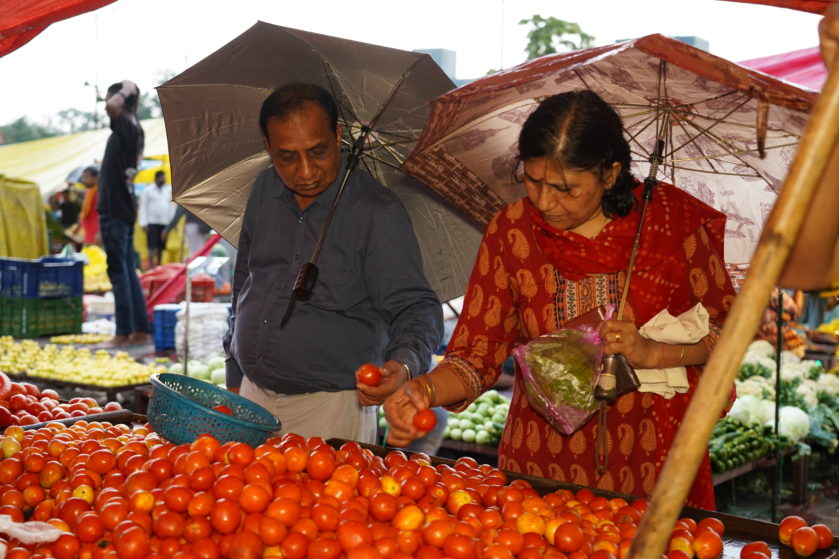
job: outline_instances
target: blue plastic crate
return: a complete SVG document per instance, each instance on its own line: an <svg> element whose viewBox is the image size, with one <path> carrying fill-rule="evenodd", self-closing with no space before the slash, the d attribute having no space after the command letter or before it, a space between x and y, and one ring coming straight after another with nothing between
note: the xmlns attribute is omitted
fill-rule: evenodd
<svg viewBox="0 0 839 559"><path fill-rule="evenodd" d="M75 297L83 296L83 262L79 260L53 257L44 257L38 260L31 260L8 258L0 259L0 296L26 298L42 298Z"/></svg>
<svg viewBox="0 0 839 559"><path fill-rule="evenodd" d="M173 349L176 347L175 338L175 328L177 321L177 312L181 310L181 306L176 304L163 304L155 306L153 314L153 338L156 351L162 351L168 349Z"/></svg>

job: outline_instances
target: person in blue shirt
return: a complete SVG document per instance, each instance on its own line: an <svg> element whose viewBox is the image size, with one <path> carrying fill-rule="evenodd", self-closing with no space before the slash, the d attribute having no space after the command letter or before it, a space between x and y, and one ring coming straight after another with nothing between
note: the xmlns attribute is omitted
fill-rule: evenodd
<svg viewBox="0 0 839 559"><path fill-rule="evenodd" d="M256 177L244 215L233 281L231 329L226 338L228 387L267 408L281 420L284 433L375 442L376 406L411 377L426 372L443 333L441 304L423 274L419 248L406 210L397 196L359 168L352 171L331 222L317 262L318 273L309 299L296 301L287 324L281 325L300 266L310 259L347 165L340 149L342 133L336 104L330 93L315 85L291 84L275 90L262 104L259 120L263 141L273 165ZM367 362L380 366L383 376L380 386L370 387L356 382L355 369Z"/></svg>

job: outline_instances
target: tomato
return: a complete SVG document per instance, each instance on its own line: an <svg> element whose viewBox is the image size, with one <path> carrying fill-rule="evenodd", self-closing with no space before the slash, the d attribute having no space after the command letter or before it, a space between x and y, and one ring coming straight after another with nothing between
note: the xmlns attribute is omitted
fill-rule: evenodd
<svg viewBox="0 0 839 559"><path fill-rule="evenodd" d="M791 515L782 519L779 525L778 536L780 542L785 545L791 545L792 533L797 529L808 525L805 520L799 516Z"/></svg>
<svg viewBox="0 0 839 559"><path fill-rule="evenodd" d="M280 548L284 559L302 559L306 557L310 541L308 537L298 532L292 532L287 535L280 544Z"/></svg>
<svg viewBox="0 0 839 559"><path fill-rule="evenodd" d="M219 559L221 556L221 551L219 546L212 538L204 538L192 543L191 550L193 555L194 555L200 559Z"/></svg>
<svg viewBox="0 0 839 559"><path fill-rule="evenodd" d="M580 549L584 540L584 533L580 525L573 522L567 522L558 526L554 534L554 545L561 551L565 553L571 553Z"/></svg>
<svg viewBox="0 0 839 559"><path fill-rule="evenodd" d="M279 498L273 500L268 506L264 513L267 516L275 518L281 522L286 526L291 527L300 518L301 512L301 506L299 502L288 498Z"/></svg>
<svg viewBox="0 0 839 559"><path fill-rule="evenodd" d="M823 524L815 524L811 526L818 535L818 549L827 549L831 547L833 543L834 536L831 528Z"/></svg>
<svg viewBox="0 0 839 559"><path fill-rule="evenodd" d="M740 555L741 559L746 555L750 553L757 552L764 553L767 557L771 557L771 550L766 542L762 541L755 541L747 544L741 548Z"/></svg>
<svg viewBox="0 0 839 559"><path fill-rule="evenodd" d="M331 449L315 450L308 457L306 467L306 472L314 479L324 481L330 478L335 470L336 464L335 453Z"/></svg>
<svg viewBox="0 0 839 559"><path fill-rule="evenodd" d="M189 475L189 486L196 491L206 491L212 488L216 478L213 468L209 466L205 466L193 469Z"/></svg>
<svg viewBox="0 0 839 559"><path fill-rule="evenodd" d="M348 521L341 524L336 531L337 539L340 544L342 549L346 552L356 547L363 545L368 545L372 544L372 536L369 529L364 523L355 521Z"/></svg>
<svg viewBox="0 0 839 559"><path fill-rule="evenodd" d="M199 491L192 496L188 502L187 511L190 516L209 516L213 509L215 498L211 492Z"/></svg>
<svg viewBox="0 0 839 559"><path fill-rule="evenodd" d="M238 500L244 487L245 483L243 479L232 475L227 474L219 477L215 482L212 491L213 495L218 499L226 498L232 500Z"/></svg>
<svg viewBox="0 0 839 559"><path fill-rule="evenodd" d="M700 531L706 528L710 528L714 530L719 536L724 536L725 531L725 527L723 522L717 518L709 516L698 521L697 526L695 532L695 536Z"/></svg>
<svg viewBox="0 0 839 559"><path fill-rule="evenodd" d="M231 533L237 530L243 519L243 515L238 503L223 497L216 502L210 515L211 524L216 531L222 534L226 534Z"/></svg>
<svg viewBox="0 0 839 559"><path fill-rule="evenodd" d="M52 544L52 552L56 559L71 559L75 557L80 548L80 541L76 535L68 533L64 533L54 542Z"/></svg>
<svg viewBox="0 0 839 559"><path fill-rule="evenodd" d="M189 517L184 523L182 535L187 542L192 543L204 538L209 538L212 534L212 526L207 518L202 516L198 516L194 517Z"/></svg>
<svg viewBox="0 0 839 559"><path fill-rule="evenodd" d="M429 407L418 412L414 417L412 423L418 429L422 431L430 431L436 426L437 420L436 415Z"/></svg>
<svg viewBox="0 0 839 559"><path fill-rule="evenodd" d="M703 530L698 526L696 536L692 543L692 547L696 555L697 559L715 559L721 555L723 550L723 542L720 534L713 530Z"/></svg>
<svg viewBox="0 0 839 559"><path fill-rule="evenodd" d="M819 537L816 531L812 528L808 526L804 526L798 528L792 532L791 539L791 545L796 554L802 557L806 557L812 554L818 549L819 543Z"/></svg>
<svg viewBox="0 0 839 559"><path fill-rule="evenodd" d="M143 529L135 525L123 530L114 530L113 545L120 559L144 559L149 554L150 546L149 536Z"/></svg>
<svg viewBox="0 0 839 559"><path fill-rule="evenodd" d="M232 416L233 414L232 410L228 407L226 405L220 404L221 405L214 406L212 409L221 413Z"/></svg>
<svg viewBox="0 0 839 559"><path fill-rule="evenodd" d="M370 363L365 363L357 369L356 374L357 382L370 386L380 386L382 375L379 367Z"/></svg>
<svg viewBox="0 0 839 559"><path fill-rule="evenodd" d="M7 400L10 394L12 383L11 379L7 376L4 372L0 371L0 400Z"/></svg>
<svg viewBox="0 0 839 559"><path fill-rule="evenodd" d="M227 454L227 462L233 464L240 464L244 466L254 461L255 455L253 448L247 444L242 442L235 442L230 448Z"/></svg>
<svg viewBox="0 0 839 559"><path fill-rule="evenodd" d="M236 533L231 542L229 557L231 559L257 559L262 557L262 543L257 535L252 532L246 531ZM305 548L302 555L297 556L297 559L302 559L305 555ZM285 555L290 559L295 559L290 555Z"/></svg>
<svg viewBox="0 0 839 559"><path fill-rule="evenodd" d="M165 510L154 518L153 524L154 534L163 539L168 538L178 538L182 535L184 527L184 519L179 513Z"/></svg>
<svg viewBox="0 0 839 559"><path fill-rule="evenodd" d="M239 496L238 501L242 509L247 513L261 512L265 510L272 498L271 493L261 485L249 483L244 485Z"/></svg>
<svg viewBox="0 0 839 559"><path fill-rule="evenodd" d="M320 531L335 531L337 528L339 520L339 512L337 508L328 504L322 503L318 503L313 506L310 512L310 517L316 524ZM372 498L371 500L371 507L372 505Z"/></svg>
<svg viewBox="0 0 839 559"><path fill-rule="evenodd" d="M263 515L260 519L258 528L259 532L259 536L263 543L268 546L277 545L282 542L288 531L285 525L277 519L272 517Z"/></svg>

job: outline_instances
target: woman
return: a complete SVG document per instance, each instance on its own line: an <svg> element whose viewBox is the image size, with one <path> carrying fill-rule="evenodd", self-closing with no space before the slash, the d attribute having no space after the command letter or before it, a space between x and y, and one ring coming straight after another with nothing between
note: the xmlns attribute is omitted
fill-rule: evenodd
<svg viewBox="0 0 839 559"><path fill-rule="evenodd" d="M592 91L562 93L544 100L525 122L519 137L519 168L528 196L502 209L488 225L465 296L463 311L443 361L430 373L407 382L383 404L390 427L389 443L400 446L421 434L410 424L416 412L432 404L460 411L497 380L503 362L515 346L561 327L571 319L603 304L618 304L639 215L642 186L629 174L630 153L618 114ZM596 416L571 436L563 436L529 405L520 374L516 374L513 398L499 449L499 468L639 496L649 496L698 377L698 366L705 362L717 338L721 323L735 295L723 263L724 215L670 185L656 186L645 220L644 229L623 321L609 320L599 325L605 353L622 353L635 368L689 367L690 392L669 399L636 392L621 397L606 411L609 470L598 475L595 465ZM637 329L664 308L676 316L692 307L700 301L709 312L711 334L695 345L669 345L641 338ZM696 507L715 508L710 468L707 456L687 501Z"/></svg>

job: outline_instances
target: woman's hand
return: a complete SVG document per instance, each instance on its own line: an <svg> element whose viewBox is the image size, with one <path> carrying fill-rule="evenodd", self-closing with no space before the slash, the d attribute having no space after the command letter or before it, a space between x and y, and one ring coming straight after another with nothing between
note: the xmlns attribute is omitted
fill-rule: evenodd
<svg viewBox="0 0 839 559"><path fill-rule="evenodd" d="M388 434L386 443L391 446L403 447L427 433L417 429L413 424L414 416L420 411L429 407L431 403L429 393L423 383L430 382L430 378L417 377L403 384L389 397L384 402L383 407L388 426Z"/></svg>
<svg viewBox="0 0 839 559"><path fill-rule="evenodd" d="M660 344L641 336L635 324L629 321L621 320L606 320L601 325L599 331L603 344L603 354L621 353L633 367L640 369L657 368L660 361L658 352Z"/></svg>

